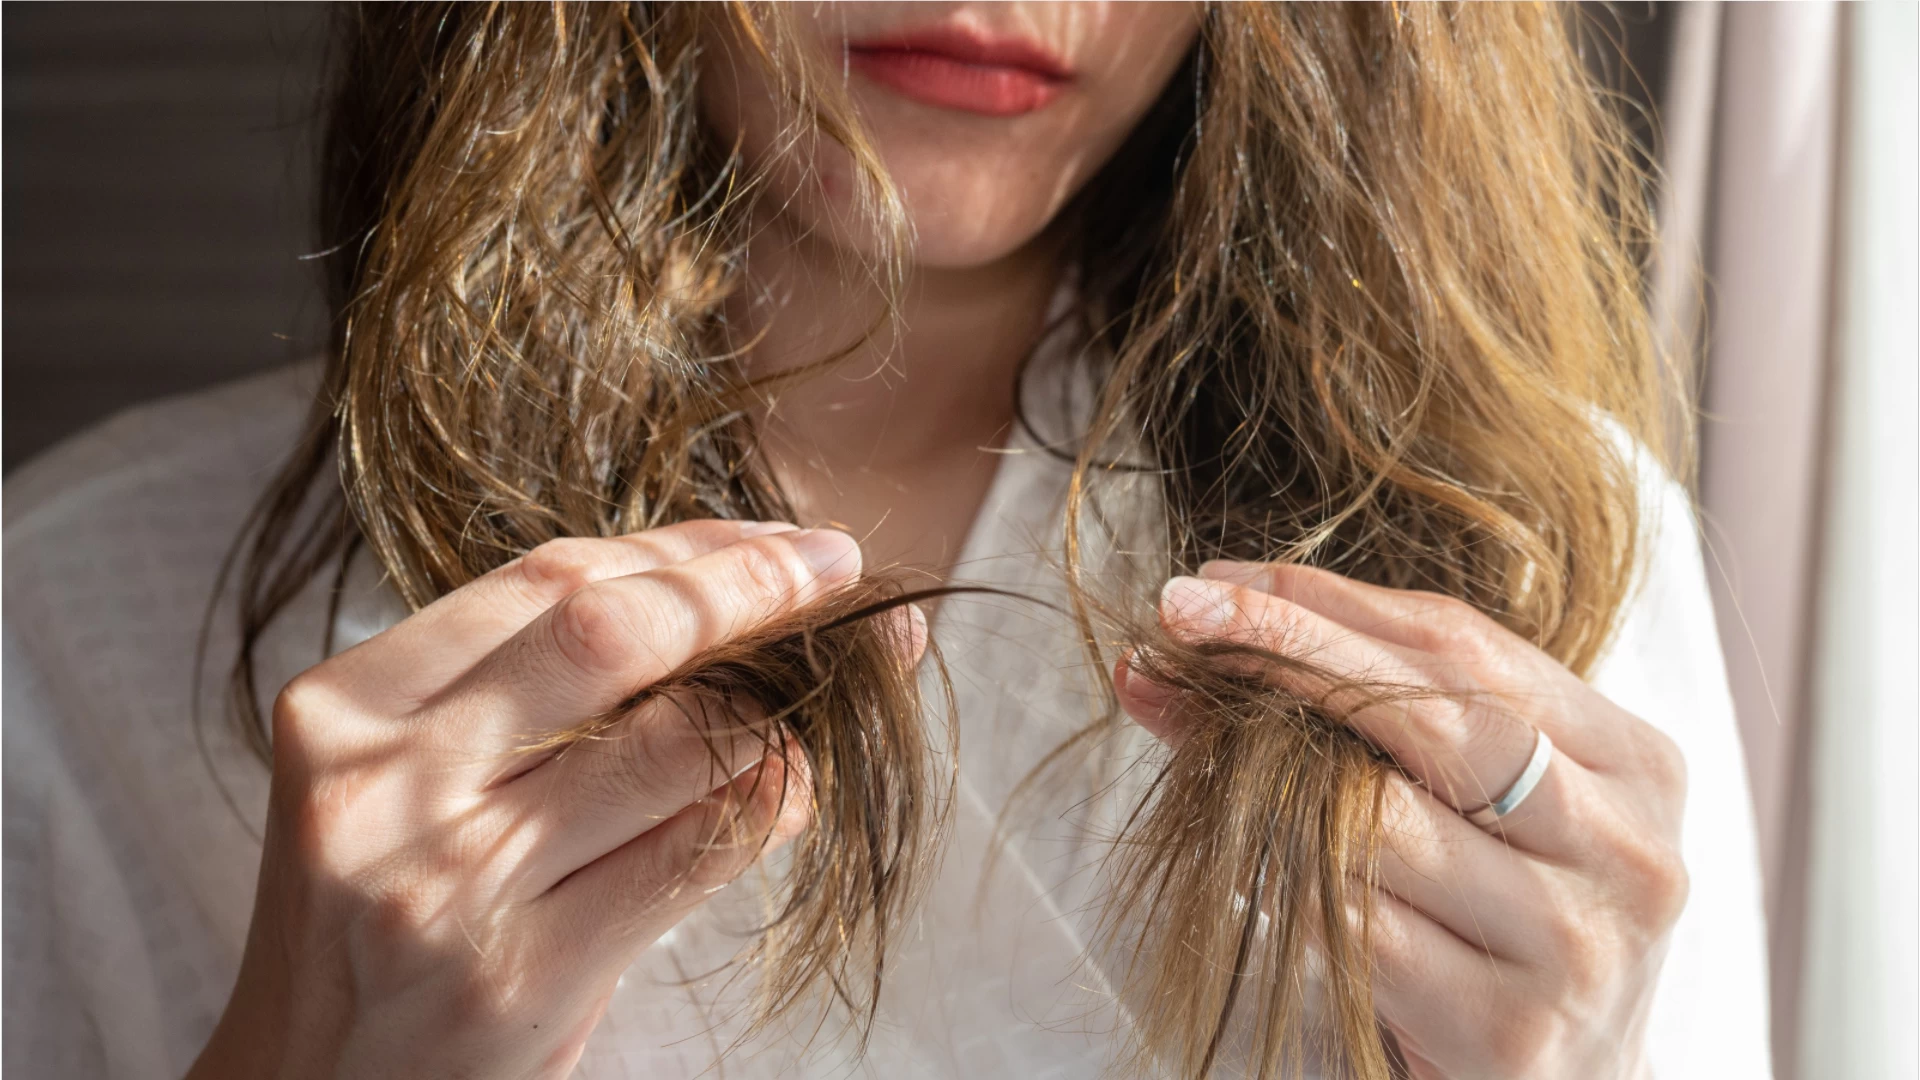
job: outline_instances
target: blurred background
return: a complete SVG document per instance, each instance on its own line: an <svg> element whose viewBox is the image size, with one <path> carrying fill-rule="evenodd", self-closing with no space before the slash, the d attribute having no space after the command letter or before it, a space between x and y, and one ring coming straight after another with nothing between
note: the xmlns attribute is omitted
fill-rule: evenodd
<svg viewBox="0 0 1920 1080"><path fill-rule="evenodd" d="M1920 343L1920 166L1920 6L1894 3L1700 4L1589 5L1590 58L1659 169L1660 248L1649 294L1659 329L1698 387L1698 412L1676 411L1676 423L1696 424L1701 450L1694 485L1753 790L1767 890L1776 1071L1783 1080L1876 1079L1919 1076L1920 770ZM324 4L7 5L0 17L4 70L4 245L4 468L116 410L316 354L324 337L324 312L305 255L316 96L324 55Z"/></svg>

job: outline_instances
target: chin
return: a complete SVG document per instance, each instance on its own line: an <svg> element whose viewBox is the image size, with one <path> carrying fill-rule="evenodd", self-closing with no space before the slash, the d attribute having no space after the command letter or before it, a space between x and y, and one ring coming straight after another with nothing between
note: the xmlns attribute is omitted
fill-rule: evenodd
<svg viewBox="0 0 1920 1080"><path fill-rule="evenodd" d="M893 152L884 140L875 140L900 195L913 239L907 254L913 267L931 270L963 270L988 267L1019 253L1043 234L1066 199L1049 197L1049 185L1011 185L1005 178L1018 167L956 168L953 160ZM827 240L833 246L867 258L876 255L879 246L856 210L850 163L839 153L818 165L818 185L799 183L783 186L784 213L798 232Z"/></svg>
<svg viewBox="0 0 1920 1080"><path fill-rule="evenodd" d="M1028 214L1009 214L1005 206L981 205L968 201L907 193L906 199L916 238L910 253L912 264L925 269L964 270L994 265L1022 251L1044 231L1052 215L1044 212Z"/></svg>

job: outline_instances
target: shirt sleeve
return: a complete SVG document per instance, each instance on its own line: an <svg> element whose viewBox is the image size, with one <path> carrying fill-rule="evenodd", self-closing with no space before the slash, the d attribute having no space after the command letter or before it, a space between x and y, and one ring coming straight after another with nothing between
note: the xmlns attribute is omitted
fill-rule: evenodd
<svg viewBox="0 0 1920 1080"><path fill-rule="evenodd" d="M1660 1080L1710 1076L1749 1080L1771 1078L1765 922L1754 820L1744 758L1693 514L1686 493L1650 461L1641 468L1648 556L1641 585L1629 606L1612 649L1593 675L1592 683L1616 703L1665 731L1683 751L1689 777L1681 849L1690 879L1689 900L1674 929L1649 1021L1647 1045L1654 1076Z"/></svg>

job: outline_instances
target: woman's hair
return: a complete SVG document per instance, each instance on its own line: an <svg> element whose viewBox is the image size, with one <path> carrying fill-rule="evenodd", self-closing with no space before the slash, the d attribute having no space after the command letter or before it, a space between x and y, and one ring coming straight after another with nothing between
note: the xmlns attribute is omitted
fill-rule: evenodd
<svg viewBox="0 0 1920 1080"><path fill-rule="evenodd" d="M1659 446L1663 379L1641 306L1644 194L1617 120L1583 73L1572 8L1535 5L1227 5L1208 7L1198 44L1145 122L1065 211L1081 373L1097 389L1088 421L1063 450L1073 469L1062 559L1079 629L1102 662L1132 648L1137 668L1184 693L1186 725L1115 842L1107 927L1130 960L1123 980L1136 1031L1134 1064L1197 1078L1226 1063L1264 1077L1291 1069L1314 1037L1337 1071L1383 1079L1390 1066L1371 1003L1367 911L1388 760L1341 721L1361 699L1401 692L1320 677L1311 656L1260 655L1297 673L1287 691L1246 676L1246 649L1181 644L1159 630L1151 609L1160 579L1216 558L1311 563L1365 581L1459 597L1581 673L1600 655L1633 581L1640 530L1631 440ZM321 211L334 341L313 423L237 547L242 641L232 700L264 753L251 656L265 625L298 594L366 546L416 608L555 537L619 535L693 517L783 519L789 504L756 449L753 384L728 346L722 303L742 287L750 219L772 167L714 140L695 108L702 19L725 19L787 109L793 156L817 133L847 148L878 237L908 236L899 203L836 78L817 71L763 6L424 4L351 8L326 132ZM948 773L888 623L860 617L903 601L879 579L688 669L661 688L757 698L769 747L801 746L811 767L815 825L797 845L771 929L758 946L768 1016L823 984L870 1018L890 929L905 915L935 846ZM1103 523L1126 517L1107 481L1122 473L1156 491L1152 552L1121 592L1091 550ZM910 248L888 243L864 268L883 284L904 281ZM1303 1018L1311 946L1329 1020L1313 1034ZM601 738L618 730L618 710L576 733Z"/></svg>

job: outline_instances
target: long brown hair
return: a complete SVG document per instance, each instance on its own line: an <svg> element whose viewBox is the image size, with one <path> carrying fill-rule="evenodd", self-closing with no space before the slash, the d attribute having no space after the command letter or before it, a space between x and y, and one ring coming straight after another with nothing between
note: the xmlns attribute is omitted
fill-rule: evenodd
<svg viewBox="0 0 1920 1080"><path fill-rule="evenodd" d="M1217 1069L1229 1026L1246 1024L1246 1072L1273 1076L1299 1061L1309 942L1319 942L1335 1069L1384 1078L1389 1060L1372 1013L1366 931L1343 914L1371 888L1385 758L1351 731L1326 693L1283 692L1245 678L1221 651L1167 640L1150 613L1159 579L1213 558L1306 562L1379 584L1444 592L1474 605L1581 673L1601 654L1634 577L1640 526L1629 440L1658 445L1663 379L1640 301L1645 202L1620 124L1584 76L1570 6L1215 4L1194 53L1131 140L1069 207L1081 371L1098 389L1088 426L1062 453L1074 463L1063 561L1083 636L1102 660L1134 647L1153 676L1186 692L1191 722L1117 839L1108 926L1128 951L1139 1063L1194 1078ZM783 44L778 11L743 6L423 4L350 9L327 131L321 209L335 338L322 399L303 443L255 514L240 560L242 641L233 701L264 753L251 657L263 627L312 579L367 546L416 607L555 537L615 535L693 517L784 518L788 503L755 452L750 385L717 330L721 303L742 284L745 225L765 177L701 127L694 104L700 19L726 18L772 72L797 130L822 133L850 150L880 236L905 236L897 200L843 93ZM900 601L882 582L684 674L673 686L755 696L770 708L769 746L795 736L815 767L816 825L800 848L777 930L759 948L776 1011L821 981L870 1011L890 927L904 914L939 827L940 785L909 672L863 614ZM1158 489L1157 547L1120 596L1095 589L1084 552L1113 475L1124 471ZM881 282L903 281L908 251L888 246L866 268ZM1266 656L1306 672L1309 658Z"/></svg>

